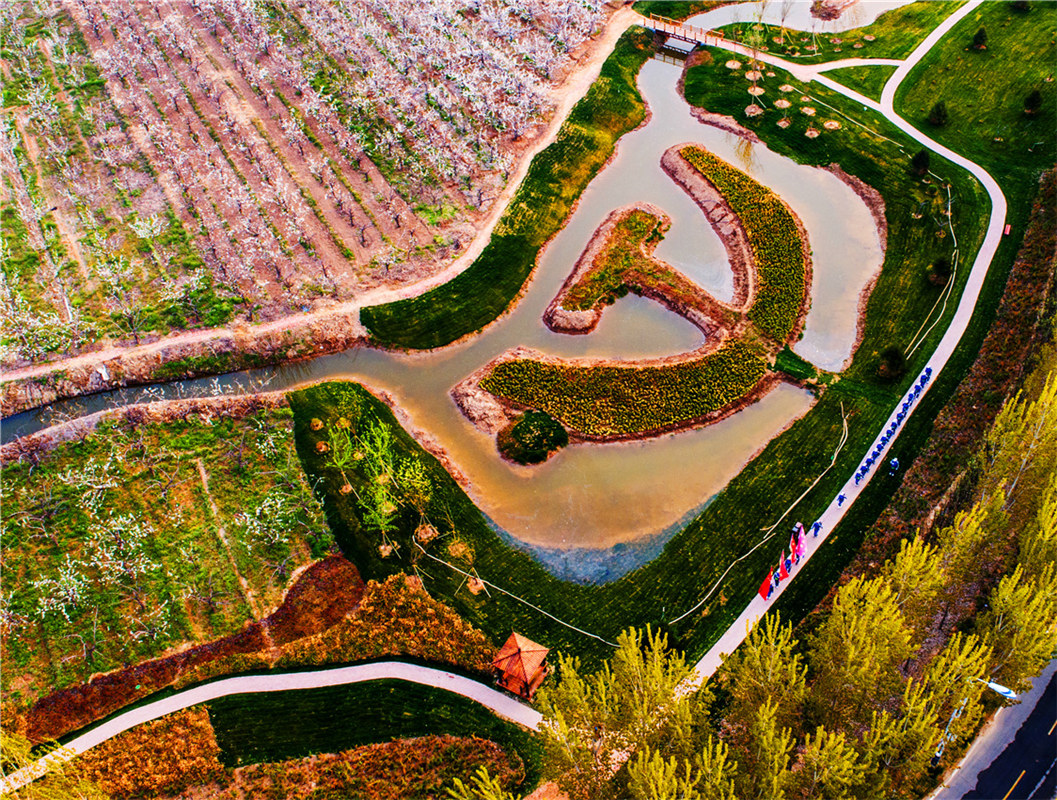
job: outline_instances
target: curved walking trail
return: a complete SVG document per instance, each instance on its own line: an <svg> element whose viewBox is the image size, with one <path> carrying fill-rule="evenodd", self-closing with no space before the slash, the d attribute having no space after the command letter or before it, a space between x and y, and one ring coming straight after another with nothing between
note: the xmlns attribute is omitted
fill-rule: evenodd
<svg viewBox="0 0 1057 800"><path fill-rule="evenodd" d="M898 68L885 85L880 104L820 74L826 70L848 65L844 62L816 65L797 65L759 51L753 54L756 59L786 70L802 81L816 81L878 112L912 138L972 174L987 191L992 207L986 233L972 266L956 312L924 371L912 385L921 387L918 393L911 388L894 409L868 451L880 453L859 483L850 477L837 493L845 498L843 503L834 498L818 520L823 525L817 538L809 538L802 564L816 552L866 487L897 437L906 418L910 415L955 350L969 324L990 265L1000 242L1007 212L1007 202L998 184L983 168L929 138L896 113L893 103L898 87L924 55L957 23L980 6L984 0L973 0L957 10L927 36L905 61L879 60L865 63L899 63ZM697 663L691 680L693 686L701 685L719 666L725 656L733 652L767 611L769 604L780 596L802 567L797 567L791 578L781 583L768 601L756 596L720 639ZM745 55L752 54L743 46L710 37L709 44ZM882 443L882 436L894 423L896 431ZM898 417L905 403L907 408L905 416Z"/></svg>
<svg viewBox="0 0 1057 800"><path fill-rule="evenodd" d="M817 65L799 65L711 36L707 44L753 57L784 69L802 81L816 81L880 113L915 140L970 172L985 188L993 205L986 235L974 261L956 311L928 366L907 394L885 423L884 431L896 424L895 433L882 442L880 433L869 452L879 452L875 463L883 464L884 455L898 435L903 419L910 415L936 375L948 361L968 327L985 278L1002 236L1008 203L995 180L981 167L935 142L898 115L892 106L897 89L915 65L952 27L982 4L983 0L973 0L956 11L926 37L906 60L854 60L874 64L900 64L885 86L880 104L820 74L824 71L848 65L846 61ZM452 673L401 662L380 662L371 664L277 675L242 676L223 679L187 690L118 715L68 743L64 748L2 779L0 793L12 792L44 774L52 763L60 763L136 725L197 704L229 694L311 688L382 679L398 679L433 686L474 699L505 718L537 730L543 717L534 709L479 682ZM701 685L721 664L723 657L733 652L767 610L769 602L756 596L714 646L697 662L693 673L682 688L688 691ZM875 470L871 466L857 484L851 477L840 490L846 501L834 499L819 518L822 528L817 538L808 539L804 562L818 550L872 478ZM777 599L799 571L799 567L771 596ZM637 16L626 24L645 21ZM904 404L907 412L897 419Z"/></svg>
<svg viewBox="0 0 1057 800"><path fill-rule="evenodd" d="M15 791L45 774L51 767L67 761L97 745L138 725L211 700L234 694L299 690L389 679L394 679L433 687L461 695L482 704L500 716L531 729L537 730L543 716L531 707L478 681L446 671L403 662L385 661L374 663L282 674L237 676L194 687L119 714L70 741L60 749L4 778L0 784L0 796Z"/></svg>

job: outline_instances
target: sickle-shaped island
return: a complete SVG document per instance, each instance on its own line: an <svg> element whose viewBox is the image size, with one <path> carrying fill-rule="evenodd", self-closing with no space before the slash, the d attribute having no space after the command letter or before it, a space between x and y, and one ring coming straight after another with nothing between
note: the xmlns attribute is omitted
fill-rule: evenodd
<svg viewBox="0 0 1057 800"><path fill-rule="evenodd" d="M594 329L608 305L630 292L656 300L698 327L706 336L701 348L664 358L629 361L556 358L521 346L505 352L457 385L451 394L469 419L483 429L501 436L528 409L542 411L559 421L573 440L598 441L645 438L670 431L706 425L729 416L766 393L779 378L771 369L777 352L800 336L810 303L811 256L806 231L794 213L774 192L696 144L684 143L669 148L661 158L662 167L695 201L725 246L734 278L734 295L730 303L720 301L671 266L652 254L671 222L662 209L640 201L614 210L595 232L562 287L544 313L544 322L557 333L584 334Z"/></svg>

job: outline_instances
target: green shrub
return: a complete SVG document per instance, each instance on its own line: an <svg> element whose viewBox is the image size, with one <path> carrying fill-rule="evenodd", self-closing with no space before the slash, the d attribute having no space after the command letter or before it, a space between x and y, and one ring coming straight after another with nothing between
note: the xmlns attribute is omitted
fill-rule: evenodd
<svg viewBox="0 0 1057 800"><path fill-rule="evenodd" d="M679 153L717 188L740 219L756 261L757 279L757 294L748 313L749 319L765 334L782 344L790 338L800 318L805 292L805 268L801 235L791 212L777 195L748 176L700 147L688 146Z"/></svg>
<svg viewBox="0 0 1057 800"><path fill-rule="evenodd" d="M497 444L500 451L506 458L522 464L533 464L542 462L553 452L568 444L568 435L564 427L546 412L526 411L513 425L502 430L497 437Z"/></svg>

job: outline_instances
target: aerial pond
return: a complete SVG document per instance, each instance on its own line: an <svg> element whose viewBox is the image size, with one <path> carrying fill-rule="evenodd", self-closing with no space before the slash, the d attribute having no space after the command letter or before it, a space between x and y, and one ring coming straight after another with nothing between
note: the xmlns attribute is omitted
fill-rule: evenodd
<svg viewBox="0 0 1057 800"><path fill-rule="evenodd" d="M445 449L466 483L472 497L499 528L517 540L542 549L601 548L651 537L655 542L714 496L772 437L811 407L810 393L782 383L755 404L712 426L635 442L571 445L541 466L518 467L501 460L492 437L473 428L448 395L454 385L498 355L520 344L559 357L653 358L687 352L703 344L700 330L652 300L629 295L608 309L595 331L582 337L553 333L541 317L596 228L614 208L638 201L654 203L669 215L673 223L654 253L723 301L733 296L733 282L724 247L692 199L660 168L664 150L683 142L697 142L779 194L805 224L812 253L811 309L795 352L820 368L837 371L850 356L855 342L859 298L884 258L868 207L844 182L822 170L803 166L694 118L676 89L681 67L655 58L642 68L638 84L651 114L646 124L622 138L613 159L588 187L565 228L546 247L525 294L510 313L467 342L430 353L406 355L359 349L277 369L191 382L164 387L165 395L177 396L195 385L230 392L264 380L272 390L341 377L389 392L417 428ZM80 408L104 407L113 400L103 396L80 401ZM149 395L125 392L123 403L158 395L158 386ZM7 435L26 430L26 420L15 420Z"/></svg>

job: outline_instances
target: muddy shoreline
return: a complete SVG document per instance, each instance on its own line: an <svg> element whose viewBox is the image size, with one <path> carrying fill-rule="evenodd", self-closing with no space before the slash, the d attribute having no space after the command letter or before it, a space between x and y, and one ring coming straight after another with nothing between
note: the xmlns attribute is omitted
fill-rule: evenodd
<svg viewBox="0 0 1057 800"><path fill-rule="evenodd" d="M265 409L273 409L287 405L285 390L261 393L218 397L173 399L103 410L89 415L60 423L0 446L0 464L5 466L23 460L35 463L45 454L65 443L79 441L93 433L102 422L113 421L138 425L181 420L194 416L204 421L220 418L241 418Z"/></svg>

